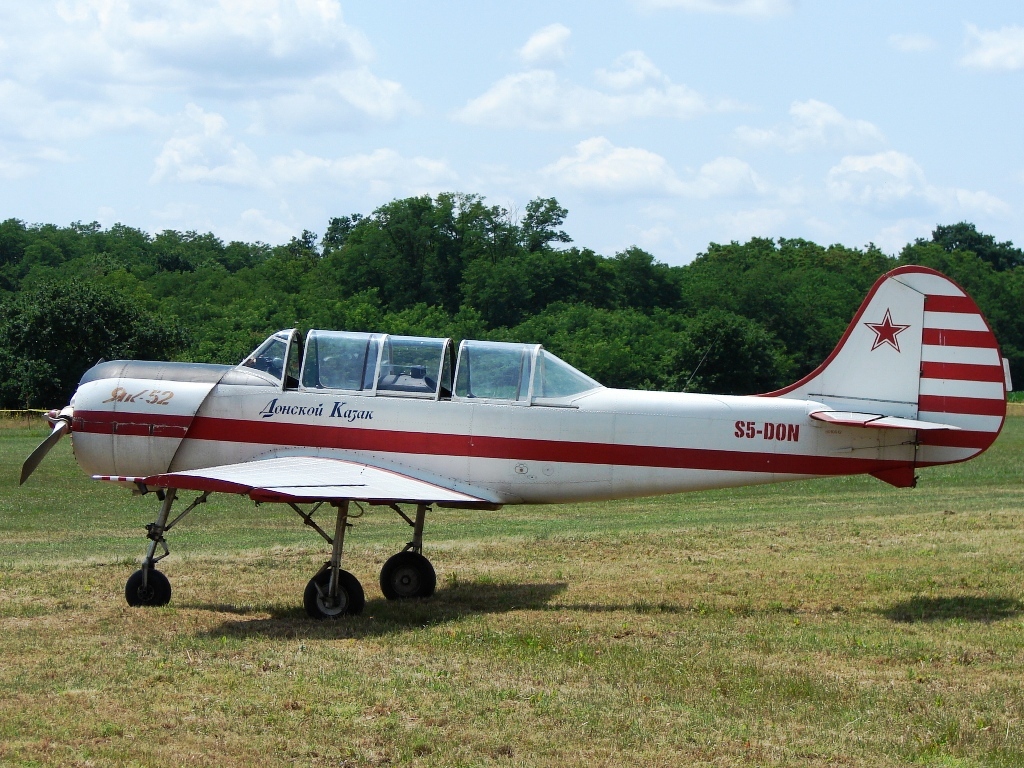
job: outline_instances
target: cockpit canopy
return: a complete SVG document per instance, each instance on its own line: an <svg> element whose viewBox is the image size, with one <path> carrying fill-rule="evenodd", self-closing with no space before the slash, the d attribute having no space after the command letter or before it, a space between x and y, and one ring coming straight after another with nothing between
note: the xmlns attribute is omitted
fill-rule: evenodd
<svg viewBox="0 0 1024 768"><path fill-rule="evenodd" d="M371 396L394 396L410 398L496 401L523 405L566 404L568 399L602 386L538 345L465 340L461 344L453 367L451 339L401 336L383 334L314 330L306 335L304 353L300 355L302 337L294 329L273 334L239 365L263 372L283 389L306 391L331 390Z"/></svg>

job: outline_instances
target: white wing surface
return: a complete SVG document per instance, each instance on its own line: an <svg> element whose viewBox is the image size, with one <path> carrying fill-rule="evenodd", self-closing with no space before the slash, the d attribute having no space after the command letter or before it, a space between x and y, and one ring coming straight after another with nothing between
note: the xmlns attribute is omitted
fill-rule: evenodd
<svg viewBox="0 0 1024 768"><path fill-rule="evenodd" d="M149 487L244 494L256 501L273 502L299 502L343 499L379 503L403 502L454 505L492 505L484 499L395 472L350 461L321 457L292 456L271 458L221 466L161 474L143 478L96 476L101 480L142 483Z"/></svg>

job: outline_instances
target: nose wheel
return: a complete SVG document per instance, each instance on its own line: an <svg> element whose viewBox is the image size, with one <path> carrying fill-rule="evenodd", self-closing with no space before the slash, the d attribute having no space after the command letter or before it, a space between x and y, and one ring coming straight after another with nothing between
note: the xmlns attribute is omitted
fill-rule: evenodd
<svg viewBox="0 0 1024 768"><path fill-rule="evenodd" d="M165 574L151 567L148 571L141 569L132 574L125 585L125 597L128 605L133 607L150 606L156 607L168 604L172 595L170 583Z"/></svg>
<svg viewBox="0 0 1024 768"><path fill-rule="evenodd" d="M147 537L150 541L140 569L131 575L125 584L125 598L130 607L156 607L168 604L171 598L172 591L168 578L161 572L156 569L156 564L170 553L164 534L189 514L198 506L206 502L209 493L205 491L172 520L168 521L176 496L176 489L170 488L160 494L161 504L157 520L147 525ZM157 555L157 547L162 548L162 553Z"/></svg>

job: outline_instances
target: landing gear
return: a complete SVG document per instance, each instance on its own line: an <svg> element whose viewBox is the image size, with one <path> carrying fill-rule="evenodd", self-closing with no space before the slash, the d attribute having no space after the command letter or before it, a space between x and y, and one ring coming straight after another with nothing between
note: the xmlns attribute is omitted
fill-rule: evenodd
<svg viewBox="0 0 1024 768"><path fill-rule="evenodd" d="M165 575L156 569L156 564L170 553L163 534L172 528L198 506L207 501L208 493L205 492L168 523L168 519L176 496L176 489L171 488L162 493L160 510L156 521L145 526L150 543L140 569L131 575L125 584L125 597L128 604L133 607L166 605L170 600L172 592L169 581ZM157 546L162 547L162 554L156 555Z"/></svg>
<svg viewBox="0 0 1024 768"><path fill-rule="evenodd" d="M335 619L341 616L361 614L365 604L365 598L363 588L355 576L340 568L346 529L349 525L348 520L349 500L334 503L337 510L335 533L333 539L313 521L312 516L316 509L306 514L294 504L289 504L303 519L306 525L313 527L332 547L332 557L308 583L304 592L304 607L311 618L320 620Z"/></svg>
<svg viewBox="0 0 1024 768"><path fill-rule="evenodd" d="M393 509L414 528L413 540L407 544L403 551L389 558L384 565L380 574L380 588L387 600L430 597L436 589L436 574L430 561L422 555L422 536L427 505L419 504L414 522L396 505L392 505Z"/></svg>

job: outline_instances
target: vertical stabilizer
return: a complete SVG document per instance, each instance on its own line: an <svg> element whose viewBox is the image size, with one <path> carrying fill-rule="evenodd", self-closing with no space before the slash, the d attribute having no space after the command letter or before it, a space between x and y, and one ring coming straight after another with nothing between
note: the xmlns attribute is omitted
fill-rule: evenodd
<svg viewBox="0 0 1024 768"><path fill-rule="evenodd" d="M767 395L819 401L837 410L878 414L953 425L961 429L918 432L917 466L966 460L986 449L996 439L1005 417L1006 379L997 341L974 301L953 281L933 269L907 265L883 275L872 288L834 351L822 365L793 385Z"/></svg>

